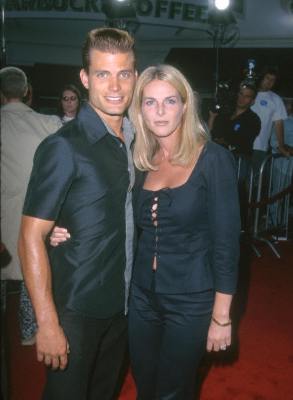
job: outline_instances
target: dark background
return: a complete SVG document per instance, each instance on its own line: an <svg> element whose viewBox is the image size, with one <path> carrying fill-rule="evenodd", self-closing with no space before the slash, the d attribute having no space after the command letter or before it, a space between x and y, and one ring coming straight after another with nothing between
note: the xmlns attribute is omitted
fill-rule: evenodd
<svg viewBox="0 0 293 400"><path fill-rule="evenodd" d="M293 64L292 49L284 48L221 48L219 51L219 74L220 80L224 80L231 81L232 85L238 85L244 76L243 72L247 65L247 59L254 59L256 62L255 72L259 73L265 65L277 66L280 74L280 79L275 89L281 96L289 97L293 95ZM199 91L213 91L215 82L216 54L216 50L209 48L195 48L189 49L187 48L181 49L173 48L166 58L166 62L178 67L184 72L194 88Z"/></svg>
<svg viewBox="0 0 293 400"><path fill-rule="evenodd" d="M277 66L280 74L280 78L274 90L283 97L293 97L293 64L292 49L286 48L221 48L219 51L219 79L228 82L232 89L238 86L243 78L248 59L255 59L256 63L255 72L258 74L265 65L270 65ZM34 102L33 107L42 112L49 113L55 113L57 105L57 98L60 91L64 84L73 83L77 85L83 93L83 97L86 98L86 92L81 85L79 77L79 67L74 66L39 64L32 66L20 66L27 74L33 86L34 92ZM208 99L212 98L215 87L216 50L212 48L173 48L164 61L179 68L186 76L194 89L202 95L204 107Z"/></svg>

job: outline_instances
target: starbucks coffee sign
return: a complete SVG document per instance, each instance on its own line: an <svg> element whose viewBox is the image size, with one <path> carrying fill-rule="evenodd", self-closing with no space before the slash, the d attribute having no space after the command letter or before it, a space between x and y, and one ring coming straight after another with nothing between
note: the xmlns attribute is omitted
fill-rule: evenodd
<svg viewBox="0 0 293 400"><path fill-rule="evenodd" d="M7 0L5 6L8 16L19 17L37 17L39 13L46 13L46 17L58 18L62 17L71 18L89 18L95 15L102 19L107 19L103 11L105 6L105 0ZM153 18L161 22L165 20L189 23L199 22L207 22L209 7L209 0L189 0L184 1L164 0L134 0L131 4L137 19L142 21L146 18ZM243 0L234 0L233 5L234 12L243 13ZM122 3L118 4L120 8Z"/></svg>

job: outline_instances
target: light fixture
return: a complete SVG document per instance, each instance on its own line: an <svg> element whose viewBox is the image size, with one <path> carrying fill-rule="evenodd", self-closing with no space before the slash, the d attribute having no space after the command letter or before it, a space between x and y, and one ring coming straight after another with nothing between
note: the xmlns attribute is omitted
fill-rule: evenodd
<svg viewBox="0 0 293 400"><path fill-rule="evenodd" d="M221 10L226 10L230 5L230 0L215 0L214 3L214 4L216 8L216 9Z"/></svg>
<svg viewBox="0 0 293 400"><path fill-rule="evenodd" d="M136 17L136 13L133 0L101 0L102 7L101 9L103 13L107 16L107 18L111 20L116 19L130 18L134 18Z"/></svg>
<svg viewBox="0 0 293 400"><path fill-rule="evenodd" d="M210 2L210 7L208 15L208 23L212 25L213 26L227 26L236 22L233 12L231 8L231 1L229 0L212 0L211 4Z"/></svg>

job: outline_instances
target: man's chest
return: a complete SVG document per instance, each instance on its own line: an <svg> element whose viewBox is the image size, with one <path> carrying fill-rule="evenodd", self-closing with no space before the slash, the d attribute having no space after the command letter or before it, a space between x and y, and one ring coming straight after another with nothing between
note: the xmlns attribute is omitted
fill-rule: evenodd
<svg viewBox="0 0 293 400"><path fill-rule="evenodd" d="M101 140L91 146L80 144L75 150L75 174L71 189L71 194L78 193L86 194L94 199L110 192L114 193L127 190L129 182L129 176L127 154L124 145L117 140L108 137L106 140Z"/></svg>
<svg viewBox="0 0 293 400"><path fill-rule="evenodd" d="M268 97L261 97L257 98L255 103L251 109L258 114L262 122L266 121L271 119L276 109L276 105L272 99Z"/></svg>

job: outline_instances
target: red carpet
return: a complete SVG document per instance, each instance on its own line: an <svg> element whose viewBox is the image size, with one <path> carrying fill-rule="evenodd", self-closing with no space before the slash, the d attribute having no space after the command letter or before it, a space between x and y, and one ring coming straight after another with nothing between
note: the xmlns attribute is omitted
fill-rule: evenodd
<svg viewBox="0 0 293 400"><path fill-rule="evenodd" d="M292 243L279 243L279 249L282 255L281 261L277 259L264 244L260 249L264 255L259 260L245 248L242 252L239 285L239 290L234 303L233 314L235 339L233 347L227 352L216 355L208 355L204 361L200 371L199 394L200 400L293 400L293 294L293 248ZM7 354L9 361L9 377L10 395L9 400L39 400L45 377L44 368L35 359L35 352L34 347L24 347L19 344L19 336L16 313L17 303L17 295L10 295L7 307L8 322L7 327L8 332ZM119 400L135 400L135 395L134 383L129 373L124 383Z"/></svg>

